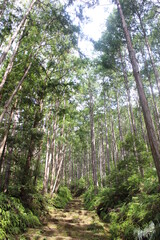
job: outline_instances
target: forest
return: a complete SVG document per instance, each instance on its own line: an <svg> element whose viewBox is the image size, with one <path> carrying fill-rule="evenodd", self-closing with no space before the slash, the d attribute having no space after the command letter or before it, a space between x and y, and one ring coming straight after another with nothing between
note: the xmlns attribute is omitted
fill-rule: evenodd
<svg viewBox="0 0 160 240"><path fill-rule="evenodd" d="M160 29L160 0L105 0L106 5L113 5L113 11L106 16L105 29L97 41L83 35L83 23L89 21L85 13L89 9L96 8L101 4L101 0L0 0L0 240L54 239L101 240L160 240L160 81ZM94 57L88 57L79 46L79 41L86 37L94 47Z"/></svg>

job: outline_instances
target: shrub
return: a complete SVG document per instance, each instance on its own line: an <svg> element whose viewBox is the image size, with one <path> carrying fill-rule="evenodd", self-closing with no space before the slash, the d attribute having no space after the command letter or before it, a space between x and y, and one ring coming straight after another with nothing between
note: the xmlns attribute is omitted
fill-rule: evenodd
<svg viewBox="0 0 160 240"><path fill-rule="evenodd" d="M68 202L72 200L72 196L70 190L66 187L60 187L58 193L59 194L54 195L53 200L52 198L51 202L56 208L64 208L67 204Z"/></svg>
<svg viewBox="0 0 160 240"><path fill-rule="evenodd" d="M39 225L40 225L40 223L38 217L33 214L29 209L25 209L23 205L18 198L11 197L7 195L1 193L0 196L0 239L4 239L8 237L9 235L13 235L18 234L26 230L27 227L35 227Z"/></svg>
<svg viewBox="0 0 160 240"><path fill-rule="evenodd" d="M35 215L40 217L42 215L44 216L45 215L47 211L46 210L47 201L48 201L46 197L43 195L39 193L36 193L28 195L27 199L29 199L25 202L25 206L30 209L33 213Z"/></svg>
<svg viewBox="0 0 160 240"><path fill-rule="evenodd" d="M100 190L97 195L95 195L93 186L89 188L84 195L84 202L87 209L92 210L96 209L98 214L101 218L109 223L110 235L112 240L118 240L123 239L130 240L135 239L140 240L144 239L153 240L159 239L160 233L160 196L159 189L156 176L154 176L153 172L147 173L143 179L140 175L133 172L127 179L119 181L119 186L116 180L112 182L112 187L106 187Z"/></svg>
<svg viewBox="0 0 160 240"><path fill-rule="evenodd" d="M110 239L118 239L120 238L129 240L132 239L157 239L156 237L160 232L160 193L153 193L155 190L155 183L151 188L151 183L152 181L148 179L144 179L140 186L141 192L135 194L129 202L124 202L119 206L115 206L111 210L109 214L110 226L110 230L112 238Z"/></svg>
<svg viewBox="0 0 160 240"><path fill-rule="evenodd" d="M86 190L86 183L85 179L81 178L80 180L76 181L76 182L71 184L70 188L71 192L72 193L74 197L78 197L82 195Z"/></svg>
<svg viewBox="0 0 160 240"><path fill-rule="evenodd" d="M84 204L86 209L90 210L94 210L96 207L96 202L99 198L99 193L96 194L98 195L95 195L94 188L92 185L85 193L84 196Z"/></svg>

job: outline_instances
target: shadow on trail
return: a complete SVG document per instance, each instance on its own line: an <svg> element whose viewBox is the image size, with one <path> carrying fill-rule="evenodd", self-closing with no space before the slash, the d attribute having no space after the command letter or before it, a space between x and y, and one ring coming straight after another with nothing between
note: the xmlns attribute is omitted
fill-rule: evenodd
<svg viewBox="0 0 160 240"><path fill-rule="evenodd" d="M28 239L43 240L49 239L62 240L97 240L106 240L108 239L107 235L107 231L104 227L104 226L99 220L98 216L93 212L88 211L84 209L82 202L80 199L74 199L74 200L70 202L64 210L59 210L55 209L51 210L50 214L50 218L46 224L41 230L36 230L40 232L36 232L35 228L29 231L33 231L32 232L27 233Z"/></svg>

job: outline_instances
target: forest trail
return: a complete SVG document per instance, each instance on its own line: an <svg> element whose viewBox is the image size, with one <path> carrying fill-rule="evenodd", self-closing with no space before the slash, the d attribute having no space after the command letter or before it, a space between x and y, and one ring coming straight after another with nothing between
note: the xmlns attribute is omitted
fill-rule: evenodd
<svg viewBox="0 0 160 240"><path fill-rule="evenodd" d="M105 240L109 239L108 230L104 223L100 222L99 218L95 212L85 210L81 199L74 199L68 204L66 208L62 210L56 209L50 209L50 217L47 222L42 228L36 229L29 229L27 233L23 235L29 240L85 240Z"/></svg>

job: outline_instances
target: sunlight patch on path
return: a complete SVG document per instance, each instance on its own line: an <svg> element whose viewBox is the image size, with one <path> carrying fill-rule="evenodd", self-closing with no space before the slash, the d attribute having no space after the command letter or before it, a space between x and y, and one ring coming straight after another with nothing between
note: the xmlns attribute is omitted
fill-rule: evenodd
<svg viewBox="0 0 160 240"><path fill-rule="evenodd" d="M26 239L31 240L107 240L108 238L108 231L107 227L105 227L104 223L101 222L95 212L92 212L85 210L81 199L74 199L74 200L70 202L64 210L50 209L50 218L46 224L40 229L29 229L27 233L23 235Z"/></svg>

